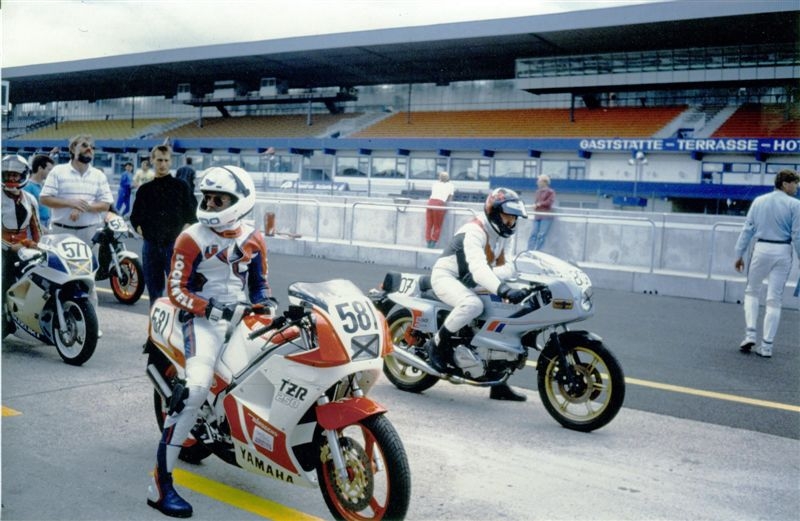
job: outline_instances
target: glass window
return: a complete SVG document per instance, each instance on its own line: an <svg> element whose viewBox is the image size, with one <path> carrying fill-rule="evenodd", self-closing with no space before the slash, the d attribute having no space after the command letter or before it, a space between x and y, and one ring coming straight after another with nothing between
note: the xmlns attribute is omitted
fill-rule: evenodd
<svg viewBox="0 0 800 521"><path fill-rule="evenodd" d="M223 166L228 165L239 166L239 159L238 155L234 154L211 154L210 159L210 166Z"/></svg>
<svg viewBox="0 0 800 521"><path fill-rule="evenodd" d="M409 177L415 179L436 179L438 171L447 169L447 164L446 159L426 158L410 158L410 166Z"/></svg>
<svg viewBox="0 0 800 521"><path fill-rule="evenodd" d="M372 160L372 177L397 178L405 178L405 167L401 170L398 166L397 158L388 158L374 157Z"/></svg>
<svg viewBox="0 0 800 521"><path fill-rule="evenodd" d="M361 170L359 168L359 157L337 157L337 169L336 176L363 177L367 176L367 169Z"/></svg>
<svg viewBox="0 0 800 521"><path fill-rule="evenodd" d="M451 159L450 176L451 180L457 181L458 180L468 180L473 181L479 179L478 173L479 167L477 159Z"/></svg>

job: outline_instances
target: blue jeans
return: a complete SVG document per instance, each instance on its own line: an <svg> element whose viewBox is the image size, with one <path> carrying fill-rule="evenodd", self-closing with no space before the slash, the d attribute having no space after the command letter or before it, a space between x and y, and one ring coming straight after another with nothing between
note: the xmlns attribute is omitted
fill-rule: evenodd
<svg viewBox="0 0 800 521"><path fill-rule="evenodd" d="M156 299L164 295L166 284L166 278L170 268L171 260L174 247L174 242L167 245L159 245L150 241L144 240L142 248L142 261L144 274L144 279L150 301L151 307Z"/></svg>
<svg viewBox="0 0 800 521"><path fill-rule="evenodd" d="M540 250L543 246L547 235L551 227L553 219L537 219L539 220L534 220L532 232L528 241L528 251Z"/></svg>

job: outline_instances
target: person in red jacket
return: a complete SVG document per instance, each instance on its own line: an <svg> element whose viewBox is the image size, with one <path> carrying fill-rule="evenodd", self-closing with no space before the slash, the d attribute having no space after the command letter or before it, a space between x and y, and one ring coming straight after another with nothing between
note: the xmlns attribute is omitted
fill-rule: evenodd
<svg viewBox="0 0 800 521"><path fill-rule="evenodd" d="M556 193L550 186L550 178L546 175L540 175L537 180L537 188L533 205L534 215L533 229L528 242L528 251L540 250L543 246L552 225L553 217L551 213L556 200Z"/></svg>

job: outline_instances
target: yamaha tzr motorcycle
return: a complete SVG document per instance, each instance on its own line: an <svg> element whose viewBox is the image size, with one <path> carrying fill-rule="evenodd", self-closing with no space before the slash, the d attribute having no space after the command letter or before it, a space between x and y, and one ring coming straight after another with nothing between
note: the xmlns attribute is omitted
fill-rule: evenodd
<svg viewBox="0 0 800 521"><path fill-rule="evenodd" d="M82 365L94 354L98 338L98 322L96 311L89 298L94 286L94 272L97 268L90 246L75 236L68 234L49 234L43 236L36 249L23 247L18 253L20 260L15 263L18 279L8 290L4 300L4 334L12 333L19 338L55 346L60 356L67 364Z"/></svg>
<svg viewBox="0 0 800 521"><path fill-rule="evenodd" d="M307 487L320 487L328 508L336 519L359 520L400 519L406 515L410 497L410 473L407 456L399 436L385 414L387 410L366 395L381 374L383 357L393 348L384 318L356 286L343 279L317 283L295 283L289 286L290 308L277 318L258 306L236 305L215 370L214 383L201 410L190 439L182 446L180 459L195 463L214 453L224 461L264 477ZM165 298L158 299L151 310L147 372L153 384L156 420L162 429L174 387L185 374L182 331L178 310Z"/></svg>
<svg viewBox="0 0 800 521"><path fill-rule="evenodd" d="M92 239L93 244L98 245L98 257L100 265L95 277L96 281L109 279L111 288L114 295L119 302L131 305L137 303L145 288L142 265L137 254L127 249L123 239L132 237L132 233L124 218L112 212L108 212L103 227L98 229Z"/></svg>
<svg viewBox="0 0 800 521"><path fill-rule="evenodd" d="M484 304L484 312L454 336L458 342L447 370L441 373L430 367L424 343L439 329L452 308L438 299L431 289L430 276L408 273L391 272L386 275L381 288L370 291L370 299L386 315L395 349L384 361L384 374L400 390L418 393L430 388L440 380L477 386L492 386L506 381L512 373L526 366L530 349L540 352L536 363L538 390L547 412L564 427L587 433L608 424L619 411L624 401L625 381L621 366L599 336L587 331L569 330L567 325L593 316L592 288L589 277L575 266L542 252L522 252L514 261L519 278L508 282L512 287L527 290L528 296L518 304L511 304L485 290L476 291Z"/></svg>

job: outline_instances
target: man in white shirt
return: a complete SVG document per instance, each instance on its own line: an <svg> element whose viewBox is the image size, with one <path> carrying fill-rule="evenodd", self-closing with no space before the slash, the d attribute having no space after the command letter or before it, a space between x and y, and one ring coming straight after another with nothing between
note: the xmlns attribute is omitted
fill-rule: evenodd
<svg viewBox="0 0 800 521"><path fill-rule="evenodd" d="M51 226L52 233L68 233L76 236L91 246L94 233L102 225L105 214L113 202L113 197L105 173L91 166L94 156L94 141L91 135L77 135L69 142L70 162L55 166L48 176L40 193L40 203L52 209ZM93 304L97 308L97 295L95 289L90 297Z"/></svg>

